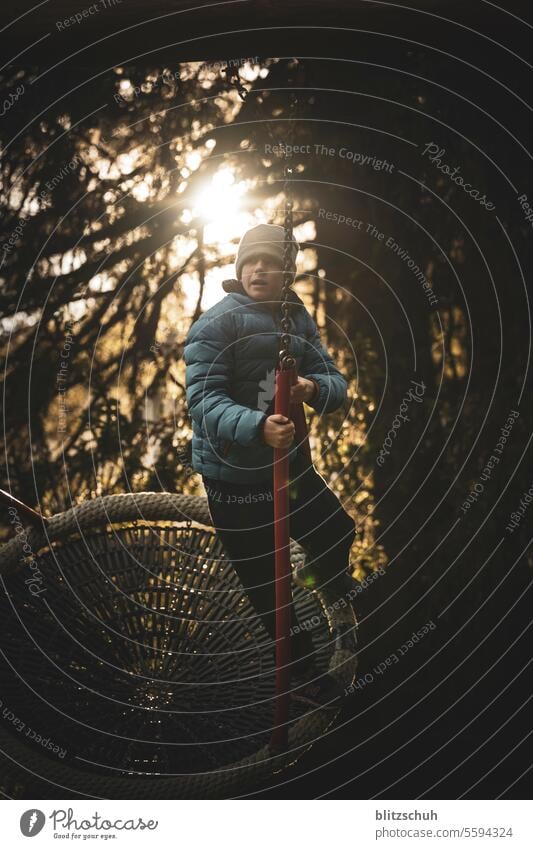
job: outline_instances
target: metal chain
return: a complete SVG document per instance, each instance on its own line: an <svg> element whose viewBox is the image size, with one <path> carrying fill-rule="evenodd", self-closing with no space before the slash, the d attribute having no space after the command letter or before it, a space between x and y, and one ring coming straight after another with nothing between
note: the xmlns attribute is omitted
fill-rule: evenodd
<svg viewBox="0 0 533 849"><path fill-rule="evenodd" d="M279 342L279 363L282 370L291 368L295 363L295 358L291 355L290 316L290 310L289 293L292 280L292 254L293 208L292 194L289 185L288 178L292 173L292 168L286 165L285 168L286 184L285 194L286 198L284 228L283 282L281 296L281 323L282 331Z"/></svg>
<svg viewBox="0 0 533 849"><path fill-rule="evenodd" d="M289 299L290 286L293 274L292 270L293 226L293 202L291 182L293 171L291 166L285 164L284 173L285 179L283 190L286 199L285 204L284 233L283 278L281 305L281 320L282 332L280 336L280 344L279 357L280 369L284 370L292 368L295 364L295 358L291 355L290 318L291 305ZM291 92L290 99L290 117L289 124L291 141L294 133L294 116L295 108L298 103L298 97L295 92Z"/></svg>
<svg viewBox="0 0 533 849"><path fill-rule="evenodd" d="M279 363L282 370L289 369L295 365L295 358L291 355L290 318L290 308L289 293L292 280L293 213L293 202L291 186L291 179L293 175L293 168L286 164L284 168L284 182L282 191L285 196L284 231L283 275L281 305L281 324L282 330L279 343ZM295 133L295 109L299 102L296 92L292 91L289 98L290 106L290 115L288 125L288 130L285 140L275 138L267 120L266 124L267 131L273 143L283 149L284 144L291 144ZM222 69L222 73L226 76L228 87L234 85L242 101L246 100L248 91L241 81L237 70L232 72L229 66Z"/></svg>

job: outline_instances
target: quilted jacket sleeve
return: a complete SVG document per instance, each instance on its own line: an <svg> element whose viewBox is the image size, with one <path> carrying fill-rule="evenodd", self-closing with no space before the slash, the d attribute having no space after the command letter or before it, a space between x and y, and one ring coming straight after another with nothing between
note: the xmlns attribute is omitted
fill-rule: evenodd
<svg viewBox="0 0 533 849"><path fill-rule="evenodd" d="M232 352L234 339L230 317L224 314L213 320L198 319L191 327L186 339L183 354L186 367L186 394L188 409L191 417L211 438L227 440L246 446L261 443L260 425L266 417L264 412L236 403L229 395L232 369Z"/></svg>
<svg viewBox="0 0 533 849"><path fill-rule="evenodd" d="M319 331L312 317L307 312L307 337L304 354L298 370L299 375L314 380L319 384L319 391L307 404L319 413L332 412L344 404L347 396L347 381L337 367L333 359L321 342Z"/></svg>

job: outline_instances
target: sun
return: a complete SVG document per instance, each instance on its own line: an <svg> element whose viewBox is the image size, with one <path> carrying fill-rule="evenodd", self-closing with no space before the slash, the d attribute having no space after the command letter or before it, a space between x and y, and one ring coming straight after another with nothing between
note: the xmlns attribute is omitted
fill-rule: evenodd
<svg viewBox="0 0 533 849"><path fill-rule="evenodd" d="M241 207L241 198L246 189L246 185L244 181L236 183L233 171L226 167L214 174L209 184L205 185L200 189L193 202L192 217L203 219L206 224L222 224L227 225L238 217Z"/></svg>
<svg viewBox="0 0 533 849"><path fill-rule="evenodd" d="M202 232L202 246L210 260L215 256L226 257L234 257L239 239L246 230L258 223L264 223L268 221L269 212L264 203L262 208L253 208L254 196L254 181L245 179L238 181L232 168L224 165L209 180L205 180L194 194L191 203L181 214L181 221L192 226L200 225ZM225 296L221 284L222 280L234 276L234 263L226 260L225 264L217 264L207 270L201 306L204 311ZM199 282L196 272L181 275L181 285L184 296L184 310L190 313L195 307L199 290Z"/></svg>

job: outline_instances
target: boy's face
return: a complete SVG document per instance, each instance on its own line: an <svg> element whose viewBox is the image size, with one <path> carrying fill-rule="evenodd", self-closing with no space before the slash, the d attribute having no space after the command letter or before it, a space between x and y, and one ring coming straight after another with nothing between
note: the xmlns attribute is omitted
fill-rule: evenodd
<svg viewBox="0 0 533 849"><path fill-rule="evenodd" d="M259 253L252 256L243 264L241 274L241 282L246 293L255 300L278 301L281 295L283 283L283 272L281 263L273 257Z"/></svg>

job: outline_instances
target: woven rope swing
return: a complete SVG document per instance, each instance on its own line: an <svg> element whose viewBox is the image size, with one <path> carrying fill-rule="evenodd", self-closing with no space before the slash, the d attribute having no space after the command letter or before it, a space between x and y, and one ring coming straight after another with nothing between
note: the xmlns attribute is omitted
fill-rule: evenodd
<svg viewBox="0 0 533 849"><path fill-rule="evenodd" d="M0 722L0 747L6 756L25 770L81 797L112 798L212 798L242 795L294 762L333 723L338 709L326 708L289 716L287 749L279 753L270 746L275 698L274 655L269 638L249 604L211 523L206 498L166 493L131 493L94 498L50 518L44 527L29 527L21 516L16 535L0 549L0 571L4 588L0 621L1 666L0 673L3 707L9 711ZM344 687L354 679L356 659L352 638L356 624L351 607L335 609L327 594L307 591L295 582L293 588L298 619L310 622L319 671L329 670ZM291 556L294 571L305 567L305 552L292 541Z"/></svg>
<svg viewBox="0 0 533 849"><path fill-rule="evenodd" d="M289 699L287 615L278 616L277 657L261 621L252 608L213 527L206 498L191 495L146 492L109 495L89 500L47 519L1 491L15 535L0 548L0 574L3 589L0 614L0 749L20 780L48 782L55 797L138 799L225 798L245 795L268 783L283 782L282 774L335 722L341 703L307 711ZM327 587L312 591L305 588L305 551L290 536L278 503L275 544L289 556L276 558L276 607L283 610L292 591L299 622L309 623L318 674L328 671L344 688L353 682L356 670L356 617L350 605L338 605L338 593ZM283 337L276 400L286 410L288 388L292 379L289 338ZM292 227L292 203L287 196L285 227L287 271ZM274 488L287 473L285 457L274 455ZM296 428L307 447L304 417ZM282 315L287 319L286 290Z"/></svg>

